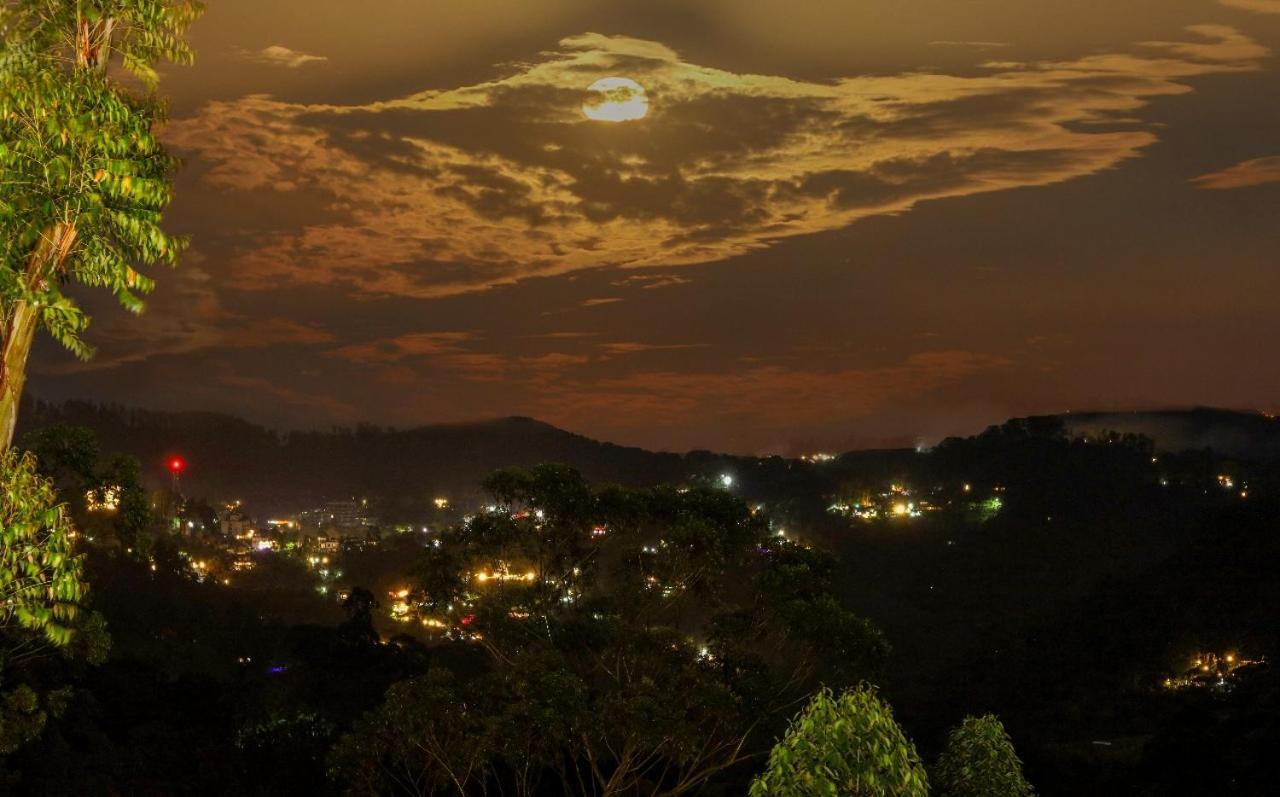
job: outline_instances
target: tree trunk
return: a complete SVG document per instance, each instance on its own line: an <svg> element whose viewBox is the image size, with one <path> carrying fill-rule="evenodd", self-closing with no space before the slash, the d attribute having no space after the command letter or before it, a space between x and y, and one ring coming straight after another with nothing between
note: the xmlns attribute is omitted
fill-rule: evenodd
<svg viewBox="0 0 1280 797"><path fill-rule="evenodd" d="M0 342L0 452L5 451L12 445L22 393L25 384L27 363L41 314L39 306L24 300L16 300L4 318L3 338ZM77 236L75 225L63 222L55 225L48 235L43 236L30 257L27 273L28 287L35 289L42 288L48 272L62 267L70 253Z"/></svg>
<svg viewBox="0 0 1280 797"><path fill-rule="evenodd" d="M24 301L20 301L15 304L3 341L3 359L0 365L0 452L7 450L12 445L23 388L25 383L27 361L38 324L39 309Z"/></svg>

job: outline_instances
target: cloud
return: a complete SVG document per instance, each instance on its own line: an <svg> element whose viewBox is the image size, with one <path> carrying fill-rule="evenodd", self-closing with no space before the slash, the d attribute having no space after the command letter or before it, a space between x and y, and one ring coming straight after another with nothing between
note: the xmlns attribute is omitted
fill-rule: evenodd
<svg viewBox="0 0 1280 797"><path fill-rule="evenodd" d="M526 336L532 338L559 339L576 339L599 336L600 332L592 331L553 331L555 332L539 333Z"/></svg>
<svg viewBox="0 0 1280 797"><path fill-rule="evenodd" d="M618 303L625 301L619 297L608 297L606 298L591 298L584 300L581 304L582 307L592 307Z"/></svg>
<svg viewBox="0 0 1280 797"><path fill-rule="evenodd" d="M356 363L386 363L441 354L450 354L463 351L460 344L473 339L472 333L458 331L411 333L386 340L347 345L332 351L330 355Z"/></svg>
<svg viewBox="0 0 1280 797"><path fill-rule="evenodd" d="M250 317L227 308L212 287L210 275L196 263L187 263L164 282L152 303L163 303L164 309L136 316L109 312L105 323L91 326L87 337L97 350L95 356L86 362L64 360L36 369L47 374L77 373L107 370L159 356L185 355L217 349L261 349L281 345L314 345L332 342L333 334L316 326L281 318Z"/></svg>
<svg viewBox="0 0 1280 797"><path fill-rule="evenodd" d="M1271 156L1241 162L1220 171L1199 176L1193 180L1201 189L1236 189L1280 182L1280 156Z"/></svg>
<svg viewBox="0 0 1280 797"><path fill-rule="evenodd" d="M642 275L633 275L611 282L615 286L623 286L638 285L645 289L654 289L689 284L693 281L688 278L672 274L646 274Z"/></svg>
<svg viewBox="0 0 1280 797"><path fill-rule="evenodd" d="M631 373L617 378L590 381L560 380L549 383L537 403L538 415L554 421L587 417L643 417L646 423L686 422L691 424L733 416L749 419L754 423L788 425L867 416L900 400L913 399L978 373L1010 367L1013 362L1003 357L966 351L938 351L913 354L900 363L870 368L849 368L826 371L802 370L774 365L718 373L659 371Z"/></svg>
<svg viewBox="0 0 1280 797"><path fill-rule="evenodd" d="M209 103L195 116L174 122L165 134L172 145L198 163L201 179L235 196L333 197L323 216L268 235L247 230L224 258L237 287L271 291L285 285L338 285L355 297L438 297L591 268L682 266L720 260L771 246L782 238L842 228L866 217L906 212L922 201L1061 182L1114 168L1156 141L1155 127L1134 120L1135 113L1154 98L1191 92L1184 80L1205 74L1254 71L1267 49L1225 25L1191 27L1191 41L1141 42L1132 53L1102 53L1064 61L991 63L975 74L911 73L855 76L823 82L730 72L684 61L675 51L657 42L592 34L577 35L493 81L361 105L300 104L259 95ZM641 121L613 124L585 120L579 110L585 86L609 74L626 74L646 86L653 112Z"/></svg>
<svg viewBox="0 0 1280 797"><path fill-rule="evenodd" d="M686 343L672 344L657 344L629 341L600 344L599 348L605 355L621 355L654 351L682 350L686 349L707 348L709 344Z"/></svg>
<svg viewBox="0 0 1280 797"><path fill-rule="evenodd" d="M281 45L272 45L259 50L253 51L242 49L237 51L241 58L263 64L294 69L310 64L325 62L329 58L296 51Z"/></svg>
<svg viewBox="0 0 1280 797"><path fill-rule="evenodd" d="M945 47L973 48L982 50L1007 47L1012 45L1007 42L983 41L965 41L940 40L929 42L930 46Z"/></svg>
<svg viewBox="0 0 1280 797"><path fill-rule="evenodd" d="M1280 0L1219 0L1219 4L1229 7L1265 14L1280 14Z"/></svg>
<svg viewBox="0 0 1280 797"><path fill-rule="evenodd" d="M1186 29L1201 36L1205 41L1187 42L1150 41L1140 43L1145 47L1158 48L1183 57L1212 63L1217 62L1224 63L1246 61L1265 58L1270 54L1269 48L1256 42L1246 35L1228 26L1211 24L1190 25Z"/></svg>

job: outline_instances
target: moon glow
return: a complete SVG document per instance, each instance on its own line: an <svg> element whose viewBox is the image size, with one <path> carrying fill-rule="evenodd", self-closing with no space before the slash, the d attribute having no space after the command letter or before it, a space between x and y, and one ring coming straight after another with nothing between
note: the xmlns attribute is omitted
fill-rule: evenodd
<svg viewBox="0 0 1280 797"><path fill-rule="evenodd" d="M607 77L596 81L588 89L588 94L582 105L582 112L589 119L600 121L616 122L633 121L643 118L649 112L649 101L643 86L630 78L620 77Z"/></svg>

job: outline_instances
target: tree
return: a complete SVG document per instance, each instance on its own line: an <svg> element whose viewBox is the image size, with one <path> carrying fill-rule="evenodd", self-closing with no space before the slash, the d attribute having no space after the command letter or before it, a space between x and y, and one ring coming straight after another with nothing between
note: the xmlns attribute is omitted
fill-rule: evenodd
<svg viewBox="0 0 1280 797"><path fill-rule="evenodd" d="M402 793L416 795L447 793L466 795L473 782L483 781L492 756L492 735L482 697L459 685L447 671L436 669L426 675L392 685L382 706L367 714L334 748L330 762L331 771L359 794Z"/></svg>
<svg viewBox="0 0 1280 797"><path fill-rule="evenodd" d="M161 216L171 197L170 179L177 162L161 148L153 132L163 117L161 105L150 92L156 81L156 61L190 62L192 53L181 37L203 8L185 0L13 0L0 10L0 228L0 451L11 444L31 347L37 328L43 328L78 357L89 357L91 350L80 337L89 319L61 287L68 281L110 289L124 308L137 313L154 283L133 268L137 265L173 264L184 243L161 228ZM114 57L148 87L146 95L129 92L105 69Z"/></svg>
<svg viewBox="0 0 1280 797"><path fill-rule="evenodd" d="M60 646L68 645L72 634L70 624L86 591L80 559L72 550L75 535L64 505L58 503L53 485L37 472L33 455L9 451L0 456L0 631L15 625L41 634L50 643Z"/></svg>
<svg viewBox="0 0 1280 797"><path fill-rule="evenodd" d="M118 503L112 523L112 530L122 547L140 559L149 558L153 543L152 529L155 523L147 493L141 482L140 465L136 458L126 455L115 455L108 460L99 471L97 478L99 490L114 490Z"/></svg>
<svg viewBox="0 0 1280 797"><path fill-rule="evenodd" d="M74 671L87 665L95 666L105 662L111 643L104 618L97 612L81 612L75 621L75 635L68 646L55 647L43 642L31 632L21 628L0 631L0 698L0 756L7 755L40 735L50 720L64 713L74 694Z"/></svg>
<svg viewBox="0 0 1280 797"><path fill-rule="evenodd" d="M10 451L0 454L0 755L8 753L40 733L50 715L61 713L71 693L65 688L47 689L25 677L32 664L46 657L51 649L71 649L78 611L86 590L80 558L72 552L74 533L65 506L57 502L54 485L36 471L35 456ZM99 653L105 650L98 642L105 635L100 616L90 614L83 625L88 632L80 636L89 644L85 651L89 660L100 660Z"/></svg>
<svg viewBox="0 0 1280 797"><path fill-rule="evenodd" d="M340 634L354 642L367 645L376 645L380 638L373 621L373 612L380 604L371 592L363 587L357 586L352 588L342 605L347 615L347 619L340 627Z"/></svg>
<svg viewBox="0 0 1280 797"><path fill-rule="evenodd" d="M928 792L927 776L915 748L894 719L890 707L880 700L874 688L864 685L848 691L836 698L828 689L821 690L793 722L785 737L772 749L766 771L753 782L750 797L836 797L924 797Z"/></svg>
<svg viewBox="0 0 1280 797"><path fill-rule="evenodd" d="M566 793L674 795L692 793L753 756L762 754L794 704L822 680L844 685L875 674L888 650L879 632L837 605L829 556L770 533L768 520L722 489L593 489L575 470L544 464L530 471L502 470L485 482L496 503L438 538L416 566L417 588L406 600L417 612L409 617L454 643L435 650L473 651L467 667L456 670L470 700L484 702L493 755L474 766L473 789L525 794L558 777ZM384 747L352 741L337 776L351 778L386 767L386 758L368 759ZM412 733L438 732L429 726Z"/></svg>
<svg viewBox="0 0 1280 797"><path fill-rule="evenodd" d="M935 770L935 781L942 797L1031 797L1034 791L1023 775L1022 764L1004 727L998 717L989 714L979 717L966 717L960 725L950 731L943 751L938 760Z"/></svg>
<svg viewBox="0 0 1280 797"><path fill-rule="evenodd" d="M98 441L92 430L85 427L59 423L28 433L22 441L22 448L36 455L39 471L53 481L66 498L77 497L87 489L95 486L97 461L99 456Z"/></svg>

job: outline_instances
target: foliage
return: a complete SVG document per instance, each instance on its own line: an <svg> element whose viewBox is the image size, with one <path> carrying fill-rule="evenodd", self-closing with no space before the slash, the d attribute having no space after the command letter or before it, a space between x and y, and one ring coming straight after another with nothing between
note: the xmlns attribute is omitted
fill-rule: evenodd
<svg viewBox="0 0 1280 797"><path fill-rule="evenodd" d="M24 683L0 695L0 755L9 754L41 734L51 716L56 717L64 711L71 691L64 688L42 697L36 690Z"/></svg>
<svg viewBox="0 0 1280 797"><path fill-rule="evenodd" d="M828 690L821 690L792 724L786 735L771 752L766 771L751 785L751 797L805 797L823 795L850 797L922 797L928 793L926 773L913 745L893 718L891 708L879 699L875 689L865 685L845 692L837 698Z"/></svg>
<svg viewBox="0 0 1280 797"><path fill-rule="evenodd" d="M434 670L427 675L392 685L381 708L366 715L333 751L332 770L360 793L378 794L392 789L415 795L431 794L445 788L463 795L473 780L481 780L491 752L489 722L483 708L445 670Z"/></svg>
<svg viewBox="0 0 1280 797"><path fill-rule="evenodd" d="M951 730L935 770L935 781L941 797L1030 797L1034 792L1023 775L1021 762L1001 721L994 714L978 717L966 717L959 726Z"/></svg>
<svg viewBox="0 0 1280 797"><path fill-rule="evenodd" d="M66 424L54 424L25 435L21 446L36 456L39 471L53 480L60 489L82 490L93 486L99 453L96 435L88 428Z"/></svg>
<svg viewBox="0 0 1280 797"><path fill-rule="evenodd" d="M455 644L487 653L486 669L468 674L467 698L487 705L484 732L493 752L472 773L482 791L492 780L523 795L549 775L560 779L562 788L606 794L691 792L761 750L766 728L783 722L785 708L826 678L844 684L876 674L888 650L879 631L840 608L834 597L830 556L773 535L768 520L722 489L593 489L575 470L555 465L528 470L501 470L485 482L496 504L441 536L417 565L418 588L409 599L417 613L409 619L437 628ZM388 765L385 755L356 766L357 753L383 749L370 741L387 721L395 693L363 732L365 740L350 739L337 776L362 778ZM449 773L439 753L428 768ZM418 727L415 734L441 733L434 727ZM421 767L404 763L396 771Z"/></svg>
<svg viewBox="0 0 1280 797"><path fill-rule="evenodd" d="M40 633L52 644L65 647L72 639L71 624L86 590L81 571L81 560L72 550L75 535L64 505L58 504L52 483L37 473L34 456L9 451L0 456L0 630L15 625Z"/></svg>
<svg viewBox="0 0 1280 797"><path fill-rule="evenodd" d="M161 60L188 65L193 59L193 52L184 40L185 31L203 12L203 3L186 0L78 0L74 3L63 0L10 0L0 12L5 47L10 51L45 54L56 60L90 69L102 69L117 55L122 66L147 83L155 84L157 77L154 67Z"/></svg>
<svg viewBox="0 0 1280 797"><path fill-rule="evenodd" d="M166 234L159 222L171 196L170 180L177 163L159 144L153 132L163 117L162 106L152 95L132 93L107 70L114 56L149 88L157 82L156 61L190 62L191 53L182 36L203 8L198 3L182 0L13 0L0 7L0 255L0 320L3 351L0 363L0 447L7 448L12 439L31 346L36 330L41 327L75 355L86 359L92 352L81 337L89 318L61 288L69 281L110 290L124 308L138 313L153 283L133 267L174 263L185 242Z"/></svg>
<svg viewBox="0 0 1280 797"><path fill-rule="evenodd" d="M98 442L93 431L85 427L63 424L55 424L24 435L22 446L36 456L39 471L53 481L60 501L67 504L78 527L90 538L105 534L115 538L122 548L143 559L148 557L152 543L151 531L155 521L148 495L141 482L141 468L136 458L118 453L100 462ZM87 493L100 503L114 497L115 508L104 515L87 513Z"/></svg>
<svg viewBox="0 0 1280 797"><path fill-rule="evenodd" d="M154 544L151 534L155 520L146 491L141 482L140 465L135 458L124 455L117 455L107 460L98 471L96 479L99 490L114 489L119 503L112 521L112 530L120 544L139 558L147 558Z"/></svg>
<svg viewBox="0 0 1280 797"><path fill-rule="evenodd" d="M59 503L53 482L37 473L35 455L10 451L0 454L0 755L8 754L41 734L51 717L62 715L73 693L53 661L59 658L97 664L105 660L110 643L101 614L79 612L86 590L80 557L73 553L74 531L65 505ZM61 657L50 655L54 648L61 652Z"/></svg>
<svg viewBox="0 0 1280 797"><path fill-rule="evenodd" d="M122 306L136 313L142 309L140 295L151 291L153 283L132 265L173 264L184 243L164 233L160 217L170 198L169 178L177 162L165 153L152 132L161 115L156 102L117 91L105 73L81 70L66 74L30 60L0 70L0 259L0 293L7 320L18 301L39 308L41 325L70 351L86 358L91 351L79 336L89 322L81 310L61 289L66 279L110 290Z"/></svg>

